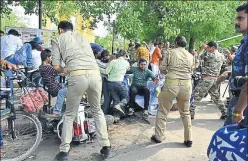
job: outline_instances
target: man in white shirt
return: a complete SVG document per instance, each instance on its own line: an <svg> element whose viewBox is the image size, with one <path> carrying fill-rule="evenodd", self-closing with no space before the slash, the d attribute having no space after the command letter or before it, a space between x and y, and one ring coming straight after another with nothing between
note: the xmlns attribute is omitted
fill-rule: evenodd
<svg viewBox="0 0 248 161"><path fill-rule="evenodd" d="M10 30L9 30L7 35L1 37L1 56L2 58L7 60L13 64L19 65L17 64L23 64L25 68L26 67L32 67L33 63L32 62L32 48L30 44L22 44L22 40L19 38L20 34L16 30L12 29Z"/></svg>

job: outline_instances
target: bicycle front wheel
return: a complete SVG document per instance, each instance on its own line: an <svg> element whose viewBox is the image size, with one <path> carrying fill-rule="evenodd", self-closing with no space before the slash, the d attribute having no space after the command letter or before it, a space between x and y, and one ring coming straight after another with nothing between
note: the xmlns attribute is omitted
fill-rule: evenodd
<svg viewBox="0 0 248 161"><path fill-rule="evenodd" d="M1 160L8 161L21 161L27 158L36 150L39 145L41 141L42 135L42 128L41 124L39 120L35 115L26 113L22 111L16 111L16 119L12 119L9 117L2 117L1 120L1 131L3 140L1 149L5 154L4 158L1 158Z"/></svg>

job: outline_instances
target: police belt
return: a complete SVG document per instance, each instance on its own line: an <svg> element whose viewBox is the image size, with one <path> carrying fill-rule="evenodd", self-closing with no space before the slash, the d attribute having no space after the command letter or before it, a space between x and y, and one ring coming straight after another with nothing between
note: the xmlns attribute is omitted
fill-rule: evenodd
<svg viewBox="0 0 248 161"><path fill-rule="evenodd" d="M241 90L231 90L232 95L236 97L239 97Z"/></svg>
<svg viewBox="0 0 248 161"><path fill-rule="evenodd" d="M70 71L69 74L71 76L88 75L98 75L99 74L100 76L100 71L98 70L74 70L76 71Z"/></svg>
<svg viewBox="0 0 248 161"><path fill-rule="evenodd" d="M167 79L166 78L165 83L174 84L178 84L176 85L180 84L183 85L187 85L191 84L191 79L187 80L175 79Z"/></svg>

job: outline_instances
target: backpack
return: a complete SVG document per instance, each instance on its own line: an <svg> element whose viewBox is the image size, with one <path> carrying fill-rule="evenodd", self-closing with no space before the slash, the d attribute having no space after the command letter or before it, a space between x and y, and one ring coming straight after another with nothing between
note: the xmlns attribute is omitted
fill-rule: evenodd
<svg viewBox="0 0 248 161"><path fill-rule="evenodd" d="M44 89L42 88L37 88L33 89L28 92L23 96L22 96L20 100L21 100L21 104L22 104L24 108L24 112L31 113L39 112L39 110L43 108L43 107L48 101L48 96Z"/></svg>

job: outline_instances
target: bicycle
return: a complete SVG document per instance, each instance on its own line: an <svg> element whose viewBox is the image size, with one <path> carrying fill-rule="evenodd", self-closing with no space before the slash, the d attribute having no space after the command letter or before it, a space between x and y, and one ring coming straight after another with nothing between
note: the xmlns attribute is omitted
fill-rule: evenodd
<svg viewBox="0 0 248 161"><path fill-rule="evenodd" d="M20 108L17 108L14 104L14 87L13 82L14 80L23 81L22 75L17 71L16 72L10 71L5 71L6 89L1 87L0 94L0 99L7 99L4 107L1 106L1 134L3 142L3 146L2 148L5 152L5 157L1 158L1 160L8 161L20 161L24 160L30 156L37 148L41 141L42 135L42 127L40 122L38 118L34 114L26 113Z"/></svg>

